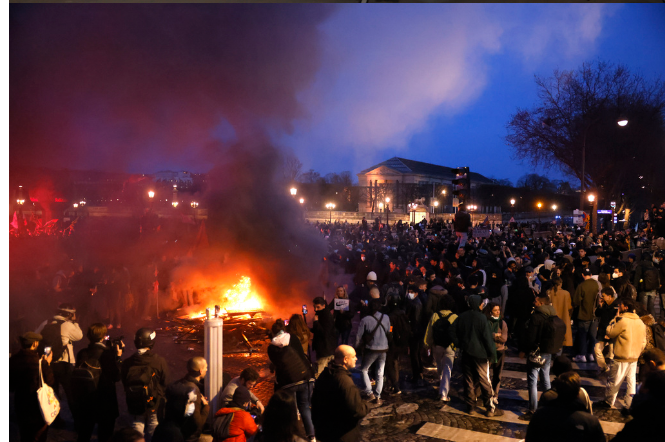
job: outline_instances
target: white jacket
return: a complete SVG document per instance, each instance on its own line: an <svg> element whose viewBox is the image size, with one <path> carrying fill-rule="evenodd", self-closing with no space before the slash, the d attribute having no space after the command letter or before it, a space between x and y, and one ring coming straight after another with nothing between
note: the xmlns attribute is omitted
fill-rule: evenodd
<svg viewBox="0 0 665 442"><path fill-rule="evenodd" d="M61 335L63 347L66 349L61 357L53 362L68 362L75 365L75 357L72 343L81 340L83 336L82 330L78 324L68 320L60 315L55 315L51 321L47 320L41 324L35 332L40 333L47 324L55 322L59 320L64 321L61 325Z"/></svg>

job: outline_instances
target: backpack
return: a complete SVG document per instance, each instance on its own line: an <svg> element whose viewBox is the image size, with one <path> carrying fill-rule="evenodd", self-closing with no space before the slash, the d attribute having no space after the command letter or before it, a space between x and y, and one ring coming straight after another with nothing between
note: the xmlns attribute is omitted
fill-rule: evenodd
<svg viewBox="0 0 665 442"><path fill-rule="evenodd" d="M380 319L373 318L378 322L372 332L365 331L362 336L362 342L364 345L366 347L371 344L374 339L375 334L379 327L383 328L382 321L384 315L382 312ZM389 342L389 344L392 336L388 336L388 332L384 329Z"/></svg>
<svg viewBox="0 0 665 442"><path fill-rule="evenodd" d="M400 292L400 288L399 284L392 283L387 286L387 288L385 296L385 303L389 303L390 298L395 300L399 303L401 303L403 299Z"/></svg>
<svg viewBox="0 0 665 442"><path fill-rule="evenodd" d="M452 339L450 336L449 330L451 325L450 321L448 319L451 313L445 316L442 316L442 312L438 312L439 318L434 324L433 327L433 338L435 345L440 346L446 348L452 344Z"/></svg>
<svg viewBox="0 0 665 442"><path fill-rule="evenodd" d="M229 436L230 424L234 417L235 413L231 413L225 414L215 417L212 424L212 435L215 441L216 440L222 441L230 437Z"/></svg>
<svg viewBox="0 0 665 442"><path fill-rule="evenodd" d="M148 409L152 409L155 405L154 392L155 373L152 367L148 365L135 365L130 367L127 373L125 384L126 401L129 413L133 415L143 415Z"/></svg>
<svg viewBox="0 0 665 442"><path fill-rule="evenodd" d="M395 346L401 348L405 348L409 343L410 338L412 337L412 333L411 328L409 324L408 319L405 313L400 311L400 312L395 314L390 317L391 326L393 338L393 342Z"/></svg>
<svg viewBox="0 0 665 442"><path fill-rule="evenodd" d="M562 319L557 316L549 316L542 326L541 333L540 348L544 354L554 354L562 349L565 338L566 326Z"/></svg>
<svg viewBox="0 0 665 442"><path fill-rule="evenodd" d="M52 361L55 362L59 360L63 355L65 348L62 341L61 325L66 321L60 320L56 320L55 322L49 323L41 330L42 339L39 345L39 353L42 355L45 347L51 347L51 351L53 355Z"/></svg>
<svg viewBox="0 0 665 442"><path fill-rule="evenodd" d="M658 270L654 268L649 268L645 270L643 277L643 283L644 291L653 291L659 289L660 284L659 283L659 277Z"/></svg>
<svg viewBox="0 0 665 442"><path fill-rule="evenodd" d="M102 370L99 360L94 358L85 360L77 367L72 371L71 382L73 397L76 402L84 402L96 393L101 375Z"/></svg>

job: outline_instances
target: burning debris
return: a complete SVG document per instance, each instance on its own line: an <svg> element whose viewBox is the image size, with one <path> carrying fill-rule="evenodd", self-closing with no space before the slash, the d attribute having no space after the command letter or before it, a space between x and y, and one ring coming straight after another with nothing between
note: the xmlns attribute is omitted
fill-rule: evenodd
<svg viewBox="0 0 665 442"><path fill-rule="evenodd" d="M223 353L249 353L261 351L269 332L266 324L272 317L262 310L263 304L259 296L252 288L251 279L246 276L242 276L239 282L220 296L217 304L192 313L178 315L179 311L174 312L174 316L164 322L168 323L163 330L172 332L175 343L203 343L204 327L204 320L213 316L223 319L224 334ZM199 306L196 310L203 307Z"/></svg>

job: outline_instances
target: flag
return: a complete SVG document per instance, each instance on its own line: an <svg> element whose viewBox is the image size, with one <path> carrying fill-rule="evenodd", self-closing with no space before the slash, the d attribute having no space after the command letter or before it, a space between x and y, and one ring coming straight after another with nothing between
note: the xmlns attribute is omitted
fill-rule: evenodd
<svg viewBox="0 0 665 442"><path fill-rule="evenodd" d="M485 226L489 226L490 222L489 224L489 218L487 214L485 219L486 220L484 220L482 225Z"/></svg>
<svg viewBox="0 0 665 442"><path fill-rule="evenodd" d="M515 221L514 217L511 217L510 221L508 222L513 223L515 222Z"/></svg>

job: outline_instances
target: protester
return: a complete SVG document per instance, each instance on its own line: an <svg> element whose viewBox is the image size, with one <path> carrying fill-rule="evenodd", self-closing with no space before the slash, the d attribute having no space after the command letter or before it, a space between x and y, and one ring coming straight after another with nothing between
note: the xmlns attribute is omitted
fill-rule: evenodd
<svg viewBox="0 0 665 442"><path fill-rule="evenodd" d="M573 299L573 306L579 308L577 315L577 355L573 359L574 362L587 362L587 355L591 363L595 360L594 356L587 351L594 349L597 330L597 322L594 321L594 311L596 307L596 301L599 291L598 283L592 278L592 274L589 269L585 269L582 273L584 280L576 289Z"/></svg>
<svg viewBox="0 0 665 442"><path fill-rule="evenodd" d="M566 372L559 377L558 386L558 397L548 406L538 409L532 418L527 429L525 442L604 442L606 439L598 418L584 411L580 411L575 404L581 385L580 376L574 372Z"/></svg>
<svg viewBox="0 0 665 442"><path fill-rule="evenodd" d="M618 306L619 316L612 320L606 330L606 335L614 342L614 362L610 368L607 384L605 399L593 405L600 409L613 407L621 385L625 379L627 383L627 388L624 400L626 408L630 408L632 398L636 391L636 371L638 358L646 346L646 327L635 312L635 303L630 299L621 299Z"/></svg>
<svg viewBox="0 0 665 442"><path fill-rule="evenodd" d="M360 440L359 422L368 414L367 404L361 399L360 392L354 383L349 370L355 368L357 359L355 350L351 346L341 345L335 351L333 362L327 366L317 380L312 399L312 414L315 425L317 439L323 442L356 442Z"/></svg>
<svg viewBox="0 0 665 442"><path fill-rule="evenodd" d="M363 392L367 401L375 401L378 405L382 404L381 395L383 387L384 372L387 354L389 347L388 335L390 328L390 323L389 316L380 312L381 304L380 300L376 299L370 302L370 315L361 320L357 330L355 348L363 348L363 360L361 369L365 388ZM377 364L376 369L376 390L372 393L372 388L368 372L369 368L375 363ZM365 341L365 336L369 337Z"/></svg>
<svg viewBox="0 0 665 442"><path fill-rule="evenodd" d="M538 402L538 409L550 405L557 399L558 395L557 389L559 376L560 377L563 373L574 372L572 363L568 357L560 355L553 359L551 369L551 373L557 377L551 382L551 387L548 391L543 392ZM588 412L592 414L592 403L588 394L584 388L580 388L579 394L575 402L579 410Z"/></svg>
<svg viewBox="0 0 665 442"><path fill-rule="evenodd" d="M286 331L300 340L304 353L307 354L309 346L311 336L311 332L306 323L302 315L298 313L291 316L287 325L286 326Z"/></svg>
<svg viewBox="0 0 665 442"><path fill-rule="evenodd" d="M401 394L400 379L400 358L407 354L409 342L412 334L408 319L404 310L400 307L402 304L399 299L392 297L387 299L387 307L393 338L392 346L390 344L386 356L386 377L391 387L390 392L395 395Z"/></svg>
<svg viewBox="0 0 665 442"><path fill-rule="evenodd" d="M264 406L258 398L252 391L260 378L259 374L253 367L247 367L241 372L239 376L230 380L221 393L219 397L220 406L225 406L232 401L234 391L240 386L246 387L250 392L250 396L252 405L257 407L260 412L263 413L265 408Z"/></svg>
<svg viewBox="0 0 665 442"><path fill-rule="evenodd" d="M313 336L312 347L316 354L315 373L315 377L318 377L325 367L333 358L333 354L336 340L334 330L334 319L330 311L326 307L325 299L321 297L316 297L313 302L315 313L312 330Z"/></svg>
<svg viewBox="0 0 665 442"><path fill-rule="evenodd" d="M53 358L53 353L39 354L37 350L42 337L39 333L27 332L20 337L21 350L9 359L9 390L14 393L14 406L18 421L21 442L43 442L47 440L49 427L44 420L37 396L37 391L41 386L42 382L47 385L54 386L55 382L51 366Z"/></svg>
<svg viewBox="0 0 665 442"><path fill-rule="evenodd" d="M185 442L198 442L204 425L207 421L210 409L207 398L201 393L204 389L203 382L208 370L208 365L206 360L201 355L188 359L187 366L187 375L183 378L168 386L166 393L168 399L169 393L169 389L173 389L172 394L182 400L182 395L178 391L185 391L186 395L186 401L183 410L178 410L174 419L178 425L183 438Z"/></svg>
<svg viewBox="0 0 665 442"><path fill-rule="evenodd" d="M423 344L424 332L422 315L423 305L419 296L419 290L413 286L407 287L407 297L405 305L405 312L409 322L410 330L409 351L412 373L412 382L418 386L424 386L423 371L423 363L420 355Z"/></svg>
<svg viewBox="0 0 665 442"><path fill-rule="evenodd" d="M501 310L499 305L491 302L485 307L484 312L489 322L492 334L496 347L497 361L490 364L490 374L492 382L493 395L493 402L498 405L498 397L501 380L501 374L503 369L505 352L507 348L506 344L508 337L508 327L501 314Z"/></svg>
<svg viewBox="0 0 665 442"><path fill-rule="evenodd" d="M263 416L262 433L261 442L306 442L306 437L302 429L299 418L295 399L293 395L281 390L274 393L267 405Z"/></svg>
<svg viewBox="0 0 665 442"><path fill-rule="evenodd" d="M119 412L116 388L116 384L120 379L121 361L124 345L122 341L114 342L105 341L107 329L103 323L94 323L87 329L87 337L90 342L88 347L79 351L76 358L77 362L72 377L72 383L73 395L76 411L74 415L78 436L78 442L86 442L90 440L94 427L98 425L97 438L100 442L104 442L111 438Z"/></svg>
<svg viewBox="0 0 665 442"><path fill-rule="evenodd" d="M231 402L225 407L217 411L215 415L215 419L220 419L220 417L230 414L234 415L229 422L228 436L225 440L213 436L213 442L244 442L257 433L258 427L250 413L246 411L250 405L251 399L249 392L246 387L240 386L235 391Z"/></svg>
<svg viewBox="0 0 665 442"><path fill-rule="evenodd" d="M341 344L348 345L349 340L352 328L352 321L355 314L354 307L349 304L349 308L346 310L342 310L334 309L334 298L328 308L332 308L335 329L338 333ZM339 286L336 290L335 299L349 299L346 288L343 286Z"/></svg>
<svg viewBox="0 0 665 442"><path fill-rule="evenodd" d="M459 240L459 248L464 248L468 237L468 231L471 226L471 220L470 216L466 211L466 207L464 203L460 203L457 212L454 217L454 226L456 235Z"/></svg>
<svg viewBox="0 0 665 442"><path fill-rule="evenodd" d="M438 306L438 311L433 314L430 320L425 333L424 343L428 348L432 349L437 368L437 372L439 380L438 395L437 399L443 402L449 402L451 397L449 397L450 383L455 356L455 352L450 328L458 316L451 311L454 306L454 299L448 295L443 295L440 300Z"/></svg>
<svg viewBox="0 0 665 442"><path fill-rule="evenodd" d="M482 398L489 417L494 417L496 410L493 400L494 394L489 376L489 364L496 361L496 348L489 324L486 317L480 310L481 298L477 295L471 295L468 300L470 310L462 313L452 325L450 331L454 345L459 348L462 354L461 362L464 381L464 399L467 405L467 414L476 415L475 409L476 401L475 385L479 382L482 393Z"/></svg>
<svg viewBox="0 0 665 442"><path fill-rule="evenodd" d="M563 345L565 347L569 347L573 346L573 342L571 321L573 310L571 296L567 290L563 290L562 287L563 282L562 278L556 277L552 278L553 287L547 292L550 297L552 304L552 306L555 310L558 317L562 320L566 327L566 332Z"/></svg>
<svg viewBox="0 0 665 442"><path fill-rule="evenodd" d="M608 355L607 359L613 360L613 345L606 333L606 330L611 321L617 316L618 312L617 304L614 299L614 293L612 289L606 288L601 289L601 297L600 306L595 311L595 315L599 320L595 346L594 351L599 370L604 373L609 371L609 366L606 362L604 351L606 346L608 349Z"/></svg>
<svg viewBox="0 0 665 442"><path fill-rule="evenodd" d="M529 410L519 418L523 420L529 420L536 411L538 402L537 390L538 382L538 375L541 374L545 392L551 388L550 379L550 364L552 356L560 350L563 344L565 333L565 326L557 316L547 293L539 293L534 302L534 310L529 321L523 345L520 354L521 359L527 355L527 382L529 394Z"/></svg>
<svg viewBox="0 0 665 442"><path fill-rule="evenodd" d="M59 395L59 386L62 385L68 403L72 404L73 401L71 383L71 376L75 362L73 343L79 341L83 338L83 333L79 325L76 321L76 309L70 304L64 303L59 305L58 309L52 320L45 321L37 328L36 333L40 333L43 337L40 347L42 351L46 347L51 347L54 357L52 368L55 381L53 388L56 395ZM54 426L59 427L63 425L62 419L60 417L54 422Z"/></svg>
<svg viewBox="0 0 665 442"><path fill-rule="evenodd" d="M283 390L295 395L299 412L302 417L306 432L309 438L314 438L315 432L311 414L311 402L313 386L315 379L311 364L305 355L298 339L292 339L290 334L286 332L283 321L279 318L271 327L273 336L268 347L268 356L274 368L276 382L274 391ZM251 401L251 395L248 400Z"/></svg>
<svg viewBox="0 0 665 442"><path fill-rule="evenodd" d="M148 328L141 328L136 332L134 342L138 351L122 362L121 377L125 392L127 407L133 421L133 428L144 434L146 441L150 442L152 435L158 424L157 410L162 406L165 399L166 380L168 376L168 368L166 360L152 351L156 338L156 332Z"/></svg>

